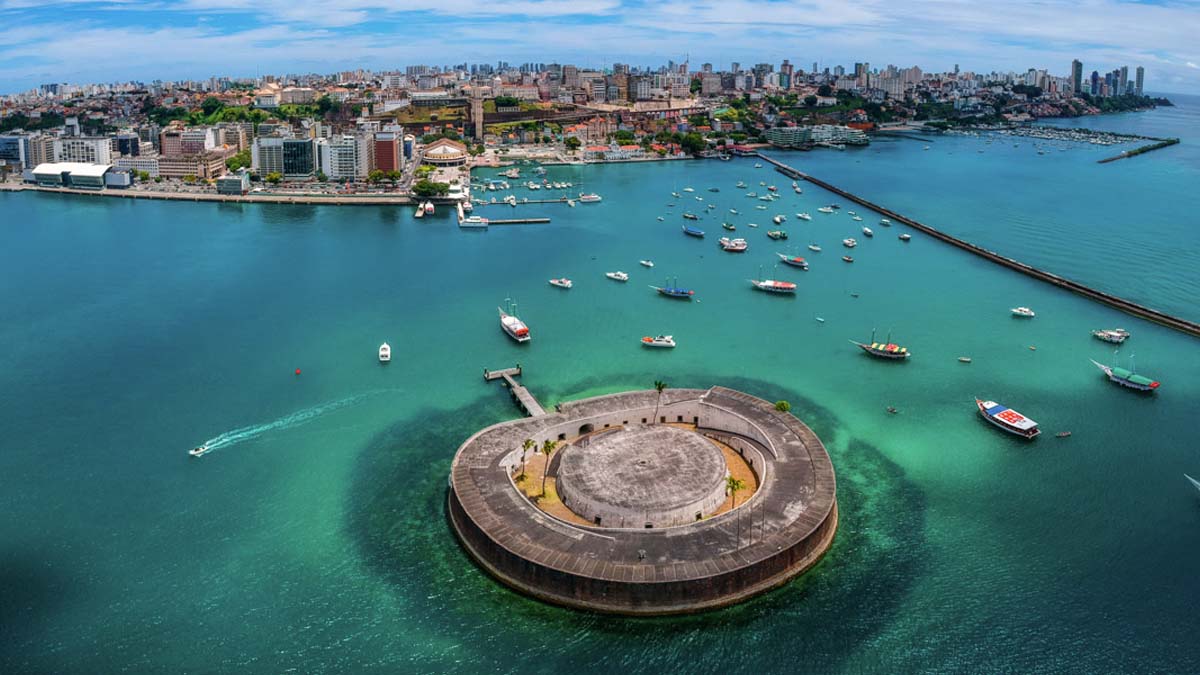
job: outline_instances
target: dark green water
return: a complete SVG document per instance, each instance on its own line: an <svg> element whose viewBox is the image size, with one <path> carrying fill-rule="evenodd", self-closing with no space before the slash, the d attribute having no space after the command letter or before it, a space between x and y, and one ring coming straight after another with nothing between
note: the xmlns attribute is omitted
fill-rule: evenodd
<svg viewBox="0 0 1200 675"><path fill-rule="evenodd" d="M565 670L731 672L1192 672L1199 656L1194 618L1200 550L1200 496L1181 476L1200 474L1194 402L1200 392L1197 341L1127 317L921 238L902 245L893 228L815 212L832 198L809 186L761 212L733 183L789 182L747 160L552 170L604 195L603 204L517 210L552 216L553 224L462 233L443 215L414 222L406 210L145 203L27 194L0 194L0 411L0 672L561 672ZM806 578L757 600L722 612L670 620L617 620L553 608L515 596L479 572L458 548L444 519L445 477L455 448L475 429L516 415L504 393L481 382L480 369L519 363L543 404L666 381L675 386L731 385L771 400L784 397L827 443L838 475L841 528L829 556ZM1186 140L1179 148L1094 168L1109 149L1077 147L1047 155L975 138L885 142L862 152L792 154L797 166L928 222L1061 273L1196 319L1200 244L1189 194L1200 174L1190 137L1196 108L1088 121L1089 125L1166 125ZM736 217L751 250L739 257L716 250L719 216L705 218L708 240L684 239L670 192L689 185ZM1150 399L1108 384L1087 359L1112 360L1111 350L1088 331L1120 324L1134 333L1120 357L1136 351L1138 369L1164 382ZM984 426L973 412L973 395L998 399L1037 419L1048 433L1031 445ZM872 362L845 341L868 338L872 327L889 330L916 354L907 365ZM495 305L515 296L536 337L522 349L496 327ZM796 298L768 297L749 288L760 267L801 285ZM663 301L645 287L669 274L697 290L698 304ZM789 213L790 249L765 239L769 216ZM241 429L243 434L198 461L184 452L204 440ZM672 332L681 346L668 353L639 349L640 335ZM844 265L839 241L866 224L876 230ZM773 268L775 251L809 256L810 272ZM380 368L374 350L386 338L396 362ZM1036 309L1033 322L1009 318L1015 304ZM576 279L569 293L545 284L559 274ZM632 274L625 286L602 277L616 268Z"/></svg>

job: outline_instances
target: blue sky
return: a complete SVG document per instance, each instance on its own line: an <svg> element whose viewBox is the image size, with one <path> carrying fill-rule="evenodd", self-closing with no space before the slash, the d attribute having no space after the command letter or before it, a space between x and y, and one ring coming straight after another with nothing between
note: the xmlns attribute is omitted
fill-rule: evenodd
<svg viewBox="0 0 1200 675"><path fill-rule="evenodd" d="M959 66L979 72L1040 67L1065 76L1072 58L1083 60L1086 73L1145 65L1149 90L1200 94L1200 0L1133 2L1114 0L1013 0L999 4L976 0L717 0L698 2L631 0L515 0L491 3L478 0L329 0L311 3L301 0L0 0L0 93L20 91L44 82L77 83L333 71L360 67L381 70L417 63L508 62L540 61L602 66L617 62L654 66L689 55L692 65L791 61L803 68L867 61L874 65L918 65L933 72Z"/></svg>

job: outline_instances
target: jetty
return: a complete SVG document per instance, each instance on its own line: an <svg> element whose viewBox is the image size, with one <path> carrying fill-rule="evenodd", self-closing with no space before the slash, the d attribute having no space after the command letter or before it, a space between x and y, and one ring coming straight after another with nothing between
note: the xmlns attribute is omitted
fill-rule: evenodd
<svg viewBox="0 0 1200 675"><path fill-rule="evenodd" d="M511 397L526 414L531 417L545 416L547 412L528 389L515 380L522 375L522 369L519 363L516 367L497 370L484 369L483 374L485 381L503 380L504 384L509 390Z"/></svg>
<svg viewBox="0 0 1200 675"><path fill-rule="evenodd" d="M955 237L858 196L798 170L759 152L754 152L758 158L773 165L777 171L791 177L804 180L883 215L894 222L901 223L941 241L1000 265L1112 307L1124 312L1196 337L1200 337L1200 324L1153 309L1043 270Z"/></svg>
<svg viewBox="0 0 1200 675"><path fill-rule="evenodd" d="M500 219L488 219L489 226L502 225L531 224L543 224L550 223L551 219L547 217L534 217L530 218Z"/></svg>

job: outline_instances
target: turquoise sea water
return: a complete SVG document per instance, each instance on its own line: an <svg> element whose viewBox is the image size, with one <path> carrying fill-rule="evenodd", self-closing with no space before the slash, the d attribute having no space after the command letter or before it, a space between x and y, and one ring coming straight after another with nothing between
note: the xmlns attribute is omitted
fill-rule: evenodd
<svg viewBox="0 0 1200 675"><path fill-rule="evenodd" d="M1193 404L1200 392L1198 341L1115 312L915 235L907 245L865 212L863 223L815 212L834 198L807 184L797 197L781 175L740 160L550 169L605 196L600 205L521 207L514 213L551 216L553 223L463 233L443 214L414 221L409 209L210 205L0 193L0 421L0 672L448 672L675 671L950 672L1194 672L1200 497L1181 474L1200 474ZM730 385L773 400L785 397L828 444L838 475L841 530L827 559L799 582L734 609L678 620L623 620L565 611L521 598L485 577L460 551L444 519L445 477L456 446L478 427L517 415L503 392L480 381L481 369L519 363L543 404L665 380L676 386ZM797 167L933 225L1082 281L1197 320L1200 244L1189 194L1200 181L1198 101L1181 99L1179 108L1083 121L1088 126L1184 137L1178 147L1103 166L1093 162L1114 150L1083 145L1038 156L1029 142L962 137L877 142L867 150L786 154ZM1109 384L1087 360L1113 357L1088 331L1115 325L1134 333L1120 355L1163 382L1162 392L1147 398ZM1004 401L1038 420L1047 433L1030 445L988 428L973 411L973 395ZM846 339L866 339L874 327L912 348L911 363L880 363L860 354ZM523 348L499 332L494 307L511 295L535 335ZM751 251L739 256L718 251L719 222L730 207ZM734 186L738 180L779 184L785 198L761 212ZM704 241L682 237L680 212L718 203ZM749 288L759 269L800 284L795 298L769 296ZM698 303L662 300L646 287L669 276L696 290ZM675 334L680 347L669 353L638 348L640 335ZM789 214L787 246L764 236L774 213ZM775 251L805 255L812 270L776 269ZM198 461L184 451L224 433L223 445ZM374 352L383 339L393 344L394 363L381 368ZM839 261L845 236L858 236L853 266ZM1036 309L1033 322L1009 318L1015 304ZM572 276L573 291L554 289L547 278ZM617 268L631 273L627 285L603 277ZM513 209L487 206L480 214L506 217Z"/></svg>

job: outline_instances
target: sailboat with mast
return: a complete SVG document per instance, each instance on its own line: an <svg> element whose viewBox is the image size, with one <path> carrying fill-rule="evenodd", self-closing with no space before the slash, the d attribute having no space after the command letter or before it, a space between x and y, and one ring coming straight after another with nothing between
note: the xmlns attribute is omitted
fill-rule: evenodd
<svg viewBox="0 0 1200 675"><path fill-rule="evenodd" d="M890 360L903 360L908 359L911 355L907 348L891 342L891 335L890 330L885 343L879 343L875 341L875 330L873 329L870 344L862 343L852 340L849 341L858 347L868 354L874 357Z"/></svg>
<svg viewBox="0 0 1200 675"><path fill-rule="evenodd" d="M1159 388L1160 383L1150 378L1137 374L1134 369L1133 357L1131 354L1129 370L1114 365L1110 366L1102 364L1094 360L1089 360L1107 376L1110 381L1122 386L1143 392L1154 392ZM1114 352L1114 363L1118 353Z"/></svg>
<svg viewBox="0 0 1200 675"><path fill-rule="evenodd" d="M525 323L516 316L517 310L516 303L509 298L506 298L507 312L502 308L498 307L500 322L502 329L514 340L519 343L525 343L531 340L531 336L529 330Z"/></svg>
<svg viewBox="0 0 1200 675"><path fill-rule="evenodd" d="M694 294L694 290L682 288L678 286L677 277L673 284L669 279L665 281L663 287L650 285L650 287L657 291L659 294L668 297L686 300L690 300Z"/></svg>

